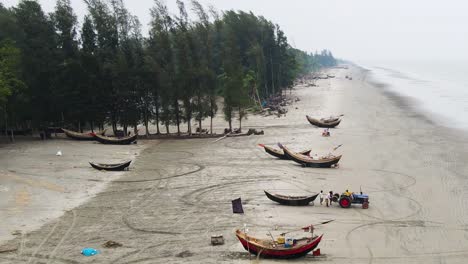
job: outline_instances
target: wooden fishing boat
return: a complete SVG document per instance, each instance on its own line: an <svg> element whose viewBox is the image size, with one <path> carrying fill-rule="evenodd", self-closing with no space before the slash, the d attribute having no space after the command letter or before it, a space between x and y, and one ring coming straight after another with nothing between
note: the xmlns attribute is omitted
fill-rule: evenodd
<svg viewBox="0 0 468 264"><path fill-rule="evenodd" d="M130 144L134 142L136 142L138 135L136 134L132 136L118 138L116 137L109 137L96 134L94 134L94 139L103 144L107 144L124 145Z"/></svg>
<svg viewBox="0 0 468 264"><path fill-rule="evenodd" d="M309 205L309 203L314 201L319 194L318 193L314 195L310 196L289 196L277 194L272 194L264 190L265 193L267 197L271 200L279 203L284 205L297 206L304 206Z"/></svg>
<svg viewBox="0 0 468 264"><path fill-rule="evenodd" d="M329 168L337 164L341 158L342 156L343 155L324 157L322 157L318 159L314 159L311 157L297 153L293 152L286 147L285 146L281 146L283 150L285 155L290 159L300 164L305 167L325 168Z"/></svg>
<svg viewBox="0 0 468 264"><path fill-rule="evenodd" d="M279 149L277 149L263 145L264 144L259 144L259 146L264 148L265 152L273 156L284 160L288 160L289 158L285 155L284 154L283 150ZM312 150L305 150L298 153L305 155L309 155L311 151Z"/></svg>
<svg viewBox="0 0 468 264"><path fill-rule="evenodd" d="M89 162L89 163L92 167L98 170L115 171L120 171L124 170L129 167L130 163L132 162L131 160L120 163L112 164L108 164Z"/></svg>
<svg viewBox="0 0 468 264"><path fill-rule="evenodd" d="M339 118L319 119L321 120L313 118L307 115L306 116L307 119L312 125L325 128L333 128L339 125L341 121L341 119Z"/></svg>
<svg viewBox="0 0 468 264"><path fill-rule="evenodd" d="M94 140L94 134L92 133L82 133L69 130L62 128L61 130L65 133L67 137L77 140ZM100 135L104 135L105 131L105 130L99 133Z"/></svg>
<svg viewBox="0 0 468 264"><path fill-rule="evenodd" d="M321 240L323 235L320 236L306 237L298 239L294 239L293 245L288 246L285 244L280 244L275 241L272 241L272 239L260 239L253 237L249 236L240 230L236 230L236 235L239 240L245 249L254 255L258 255L265 258L274 258L285 259L296 258L301 257L306 255L313 250L318 246Z"/></svg>

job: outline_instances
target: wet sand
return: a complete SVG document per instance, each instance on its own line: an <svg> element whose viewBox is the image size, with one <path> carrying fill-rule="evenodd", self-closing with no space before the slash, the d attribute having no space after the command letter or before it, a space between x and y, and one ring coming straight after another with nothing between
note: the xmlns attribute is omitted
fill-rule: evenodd
<svg viewBox="0 0 468 264"><path fill-rule="evenodd" d="M321 262L332 263L464 263L467 254L467 225L468 215L466 165L468 140L464 132L439 127L413 108L411 102L387 92L384 87L375 87L368 79L368 72L355 68L329 70L337 78L318 81L319 87L297 87L293 94L302 100L289 107L286 118L250 116L244 126L265 129L265 136L229 138L216 142L212 139L182 140L167 140L143 150L132 170L110 184L93 198L39 229L10 241L5 245L18 250L14 252L0 254L0 262L59 263L249 263L254 262L233 234L246 223L250 233L266 239L269 230L275 235L284 230L293 229L335 218L332 223L317 228L316 233L325 235L320 247L323 256L299 258L295 263ZM281 206L267 199L262 190L294 195L332 190L339 193L347 189L357 192L361 189L370 195L370 208L365 210L356 205L349 209L320 206L294 207ZM260 143L275 145L278 141L298 151L310 147L314 153L325 154L338 144L344 145L335 152L344 155L338 169L323 169L303 168L290 161L275 160L256 145ZM321 137L321 129L312 127L305 119L305 115L322 116L345 113L344 119L337 129L332 129L330 138ZM245 215L232 214L231 199L242 197ZM223 234L226 242L223 246L210 246L211 234ZM83 247L93 247L102 251L94 257L85 257L79 254ZM108 239L122 243L123 247L108 249L102 246ZM277 261L260 259L259 263L285 263L291 261ZM353 81L345 79L345 75L352 75ZM224 125L216 120L218 128Z"/></svg>
<svg viewBox="0 0 468 264"><path fill-rule="evenodd" d="M69 210L79 205L104 189L107 183L122 176L124 172L98 172L89 165L88 161L103 162L117 162L135 158L144 146L140 145L132 145L128 147L107 146L94 142L85 142L62 139L48 140L44 141L36 140L28 140L18 137L16 144L5 144L0 147L0 220L2 227L0 231L0 242L14 237L12 233L24 233L35 229L47 222L62 215L65 210ZM62 156L55 156L60 149Z"/></svg>

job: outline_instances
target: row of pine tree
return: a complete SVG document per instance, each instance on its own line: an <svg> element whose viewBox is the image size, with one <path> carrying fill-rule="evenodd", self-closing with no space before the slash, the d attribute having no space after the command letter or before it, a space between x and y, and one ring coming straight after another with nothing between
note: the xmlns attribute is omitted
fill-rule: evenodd
<svg viewBox="0 0 468 264"><path fill-rule="evenodd" d="M48 126L62 126L82 130L86 128L95 129L110 125L114 130L121 126L126 134L128 128L143 124L148 135L148 124L154 124L158 132L182 132L181 126L186 125L189 134L194 121L201 128L203 120L208 118L212 120L219 110L223 112L230 129L235 118L242 119L245 115L245 109L255 105L291 86L296 79L319 67L335 65L335 60L329 51L323 51L319 54L311 54L292 48L279 26L264 18L251 13L228 11L220 13L212 8L206 9L195 0L188 3L177 0L178 11L176 15L171 14L163 1L155 0L151 13L151 20L147 37L143 36L138 18L130 14L121 0L85 0L89 10L80 25L69 0L57 0L55 11L46 15L38 2L31 0L21 0L16 7L6 8L0 4L0 79L0 125L6 129L41 129ZM192 18L188 16L188 9L194 14ZM177 131L170 131L170 127L176 127Z"/></svg>

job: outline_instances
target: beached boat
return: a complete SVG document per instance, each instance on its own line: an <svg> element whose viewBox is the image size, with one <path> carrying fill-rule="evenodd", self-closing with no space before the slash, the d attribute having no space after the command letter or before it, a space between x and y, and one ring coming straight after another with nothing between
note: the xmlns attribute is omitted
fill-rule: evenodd
<svg viewBox="0 0 468 264"><path fill-rule="evenodd" d="M120 163L112 164L108 164L89 162L89 163L92 167L98 170L115 171L120 171L124 170L129 166L132 161L131 160Z"/></svg>
<svg viewBox="0 0 468 264"><path fill-rule="evenodd" d="M108 144L125 145L130 144L134 142L136 142L138 135L136 134L132 136L118 138L116 137L109 137L96 134L94 134L94 139L103 144Z"/></svg>
<svg viewBox="0 0 468 264"><path fill-rule="evenodd" d="M313 118L307 115L306 116L307 119L312 125L325 128L333 128L339 125L341 121L341 119L337 117L333 118L323 119L318 120L320 119Z"/></svg>
<svg viewBox="0 0 468 264"><path fill-rule="evenodd" d="M325 168L329 168L337 164L341 158L342 156L343 155L333 156L333 155L316 159L314 159L311 157L297 153L293 152L286 147L285 146L281 146L283 150L285 155L290 159L300 164L305 167Z"/></svg>
<svg viewBox="0 0 468 264"><path fill-rule="evenodd" d="M284 205L297 206L304 206L309 205L309 203L314 201L318 195L318 193L314 195L310 196L289 196L277 194L273 194L268 192L264 190L265 193L267 197L271 200L279 203Z"/></svg>
<svg viewBox="0 0 468 264"><path fill-rule="evenodd" d="M285 155L284 154L283 150L279 149L277 149L263 145L264 144L259 144L259 146L264 148L265 152L273 156L284 160L288 160L289 158ZM311 151L312 150L306 150L304 151L298 152L303 155L309 155Z"/></svg>
<svg viewBox="0 0 468 264"><path fill-rule="evenodd" d="M264 135L264 131L262 130L258 130L258 131L255 129L249 129L248 132L244 133L229 133L224 135L227 137L238 137L254 135Z"/></svg>
<svg viewBox="0 0 468 264"><path fill-rule="evenodd" d="M296 258L301 257L306 255L313 250L318 246L321 240L323 235L320 236L306 237L298 239L294 239L294 243L291 245L285 244L287 243L280 244L275 241L272 241L272 239L260 239L250 236L239 230L236 230L236 235L239 240L245 249L254 255L258 255L265 258L274 258L285 259Z"/></svg>
<svg viewBox="0 0 468 264"><path fill-rule="evenodd" d="M65 133L67 137L77 140L94 140L94 134L92 133L82 133L69 130L62 128L61 130ZM105 131L105 130L99 133L100 135L104 135Z"/></svg>

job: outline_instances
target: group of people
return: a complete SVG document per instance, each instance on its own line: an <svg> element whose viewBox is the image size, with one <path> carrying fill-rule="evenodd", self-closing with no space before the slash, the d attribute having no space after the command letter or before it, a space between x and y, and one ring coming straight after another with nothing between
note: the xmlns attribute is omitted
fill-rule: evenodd
<svg viewBox="0 0 468 264"><path fill-rule="evenodd" d="M325 130L321 133L323 134L321 135L327 137L331 135L330 134L329 128L328 128L324 129Z"/></svg>
<svg viewBox="0 0 468 264"><path fill-rule="evenodd" d="M324 201L327 207L331 206L332 203L333 191L329 191L328 193L323 193L323 190L321 190L320 193L320 203L322 206Z"/></svg>

